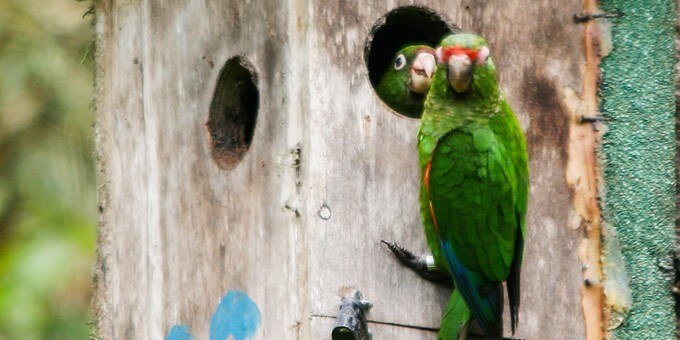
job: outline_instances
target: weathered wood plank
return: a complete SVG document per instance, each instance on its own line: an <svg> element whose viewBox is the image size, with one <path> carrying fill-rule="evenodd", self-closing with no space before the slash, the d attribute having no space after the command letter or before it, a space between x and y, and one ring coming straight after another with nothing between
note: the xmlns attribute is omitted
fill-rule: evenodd
<svg viewBox="0 0 680 340"><path fill-rule="evenodd" d="M581 265L577 258L578 247L583 235L579 219L573 207L570 188L565 184L565 173L570 112L566 106L565 92L572 90L581 91L584 58L583 45L583 29L571 20L573 14L582 11L580 1L533 1L529 2L486 2L484 6L470 10L479 12L470 23L473 30L480 32L489 40L501 78L501 87L525 126L530 155L531 185L528 220L528 236L522 278L522 306L518 336L529 339L558 339L581 338L585 335L580 299Z"/></svg>
<svg viewBox="0 0 680 340"><path fill-rule="evenodd" d="M140 2L120 4L102 3L100 11L109 15L98 17L97 23L101 41L106 41L106 45L98 48L97 86L98 96L97 109L99 113L106 112L111 114L98 114L97 135L99 150L100 216L99 261L97 273L98 295L98 322L99 334L106 338L129 337L134 334L141 337L149 337L150 326L160 319L149 314L146 308L148 302L145 288L149 287L149 268L146 255L148 248L146 233L149 221L147 213L148 207L146 179L148 175L146 155L148 150L143 137L145 133L142 69L143 46L141 40L128 40L124 37L142 36L144 23ZM132 320L149 320L148 324L139 325ZM130 173L137 174L131 178Z"/></svg>
<svg viewBox="0 0 680 340"><path fill-rule="evenodd" d="M401 240L421 251L425 250L417 209L418 172L415 155L415 134L417 121L393 114L382 105L373 93L364 68L357 67L362 61L361 34L393 6L372 4L317 4L312 11L313 22L319 26L311 28L311 50L315 51L310 62L315 77L310 81L315 94L310 104L311 121L319 127L310 129L309 159L322 160L309 165L314 189L309 192L312 209L328 203L334 214L330 220L313 222L310 230L321 243L312 244L310 269L321 284L312 287L313 313L331 315L336 292L327 288L340 278L357 287L378 306L370 315L373 320L437 328L445 292L428 287L414 287L416 276L395 267L389 256L377 243L381 238ZM518 336L529 338L561 338L585 333L580 304L581 267L576 255L582 232L569 224L573 214L570 191L565 182L566 150L569 114L564 103L564 91L568 88L579 90L581 86L582 30L571 21L571 15L580 10L580 2L514 2L486 1L432 6L463 29L478 32L488 40L500 74L502 87L527 130L531 156L531 199L528 218L529 232L523 276L522 309ZM350 260L365 252L367 261ZM554 313L555 305L567 313ZM409 296L415 297L416 305L411 305ZM346 84L338 88L326 84ZM416 301L436 301L434 305Z"/></svg>
<svg viewBox="0 0 680 340"><path fill-rule="evenodd" d="M112 316L110 333L99 331L105 338L158 338L174 324L187 324L198 338L206 337L211 316L221 297L230 289L239 289L247 292L263 312L262 337L273 338L282 331L286 339L295 337L297 319L297 273L295 251L294 218L281 208L284 197L293 191L287 178L295 173L278 162L293 147L286 142L286 131L279 128L286 123L286 110L279 107L288 95L281 83L282 46L285 39L285 21L266 9L272 4L249 4L237 2L218 4L194 3L185 7L143 1L135 10L142 23L138 30L124 36L103 37L102 50L108 50L115 62L132 64L133 58L117 48L116 44L131 44L142 47L134 56L138 61L138 75L142 76L140 87L128 89L145 102L135 111L117 107L100 107L99 131L109 138L99 141L105 175L107 203L101 240L112 247L99 249L109 269L121 272L122 279L100 278L108 282L99 287L100 299L121 306L110 311ZM211 158L204 128L209 104L221 64L235 54L244 54L260 69L259 90L268 97L260 105L260 119L250 156L231 172L220 171ZM100 97L126 98L128 73L113 69L106 79L120 87L100 90ZM99 9L123 26L134 25L134 21L118 16L118 11L126 9L127 4L113 3L109 9ZM141 116L140 129L125 123L136 111ZM237 30L240 18L258 18L241 31ZM110 169L120 169L121 175L113 178ZM104 28L115 34L119 27ZM138 151L135 142L147 148ZM120 280L125 286L115 286Z"/></svg>
<svg viewBox="0 0 680 340"><path fill-rule="evenodd" d="M377 20L399 5L426 4L422 1L367 2L255 1L194 1L182 4L147 0L98 2L98 150L100 155L101 217L98 276L99 334L105 338L160 338L175 324L186 324L197 338L206 338L216 306L228 290L244 290L259 307L263 322L256 335L261 338L311 338L330 333L330 319L337 311L339 289L356 286L376 305L368 316L378 322L436 329L449 291L427 283L397 264L379 243L381 239L397 240L415 250L426 252L417 206L418 175L415 146L416 120L398 116L381 104L371 87L364 61L364 42ZM531 155L532 184L519 337L531 339L572 338L585 334L579 296L581 269L576 254L583 231L573 228L571 194L564 177L569 113L564 104L564 89L581 89L582 29L569 20L582 4L578 1L558 2L544 1L459 1L428 5L459 26L486 36L501 76L501 85L527 131ZM259 112L252 145L241 163L233 170L223 171L212 160L205 125L212 96L222 64L235 55L243 55L255 67L260 95ZM372 327L383 338L431 338L435 333L378 324ZM329 219L318 215L323 205L330 209Z"/></svg>

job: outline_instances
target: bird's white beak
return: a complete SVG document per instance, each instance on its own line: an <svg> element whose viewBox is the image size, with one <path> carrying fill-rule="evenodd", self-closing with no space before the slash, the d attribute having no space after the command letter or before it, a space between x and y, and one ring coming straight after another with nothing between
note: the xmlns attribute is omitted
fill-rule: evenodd
<svg viewBox="0 0 680 340"><path fill-rule="evenodd" d="M428 92L432 81L432 77L436 69L436 62L434 56L430 53L422 52L417 54L413 63L411 70L411 80L410 87L412 91L423 94Z"/></svg>
<svg viewBox="0 0 680 340"><path fill-rule="evenodd" d="M449 82L454 91L458 93L462 93L467 92L470 88L472 80L472 63L470 59L467 55L464 54L460 55L453 55L449 58L447 74Z"/></svg>

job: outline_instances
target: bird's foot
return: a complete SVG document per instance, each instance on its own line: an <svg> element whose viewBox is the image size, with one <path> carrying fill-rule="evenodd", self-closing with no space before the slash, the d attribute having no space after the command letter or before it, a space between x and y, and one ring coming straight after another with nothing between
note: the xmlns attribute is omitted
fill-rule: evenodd
<svg viewBox="0 0 680 340"><path fill-rule="evenodd" d="M419 256L406 249L396 242L390 242L383 240L381 240L401 263L414 271L423 278L434 283L444 285L450 288L453 284L452 278L447 274L436 269L434 264L434 260L432 256Z"/></svg>

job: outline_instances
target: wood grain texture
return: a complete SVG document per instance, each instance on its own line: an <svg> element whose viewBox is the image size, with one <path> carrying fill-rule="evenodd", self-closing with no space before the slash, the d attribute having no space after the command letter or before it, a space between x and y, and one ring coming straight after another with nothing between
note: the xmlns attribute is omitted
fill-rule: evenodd
<svg viewBox="0 0 680 340"><path fill-rule="evenodd" d="M584 231L568 227L574 213L565 173L569 113L563 100L566 88L581 90L583 55L583 28L571 22L572 13L581 12L581 1L454 1L432 4L421 1L358 2L340 1L194 1L181 3L146 0L132 1L97 1L97 133L100 173L101 216L97 278L98 334L103 338L161 338L174 324L186 324L197 338L206 338L211 316L224 293L234 288L246 292L259 307L263 321L256 338L316 339L328 336L343 287L357 287L375 304L368 317L375 322L375 339L433 339L436 333L412 328L437 328L449 291L427 283L397 263L380 243L380 239L396 240L419 253L427 251L417 205L418 175L415 142L418 121L398 116L385 107L372 91L364 61L364 42L375 22L390 10L403 5L427 5L463 29L479 33L487 39L500 74L501 86L527 132L531 162L531 192L518 338L531 339L581 339L585 333L580 301L581 268L576 253ZM234 170L221 170L212 160L205 122L221 66L234 55L243 55L257 70L260 105L252 146ZM325 205L330 209L330 218L322 219L318 210Z"/></svg>

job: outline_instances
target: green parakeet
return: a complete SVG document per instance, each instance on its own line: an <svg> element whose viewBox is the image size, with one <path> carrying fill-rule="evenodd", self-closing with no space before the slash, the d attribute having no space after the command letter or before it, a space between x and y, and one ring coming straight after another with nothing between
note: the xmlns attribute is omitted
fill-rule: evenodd
<svg viewBox="0 0 680 340"><path fill-rule="evenodd" d="M393 109L405 115L412 117L419 117L422 111L424 99L429 89L436 63L434 55L434 49L426 45L409 45L399 50L394 58L392 63L385 72L377 86L376 91L381 99Z"/></svg>
<svg viewBox="0 0 680 340"><path fill-rule="evenodd" d="M436 51L438 65L425 101L418 133L418 146L422 183L420 199L422 216L429 245L438 267L448 271L452 275L457 291L488 338L501 337L503 299L502 282L506 280L511 316L513 334L518 320L520 275L525 235L525 220L528 191L528 165L525 139L516 117L500 91L495 68L489 54L489 49L483 38L470 34L453 34L444 38ZM454 295L449 306L456 306L457 301Z"/></svg>
<svg viewBox="0 0 680 340"><path fill-rule="evenodd" d="M376 90L381 99L392 108L401 113L411 117L417 117L421 115L426 94L429 90L434 72L436 71L435 50L431 47L424 45L409 45L399 50L394 57L390 66L381 79ZM449 275L444 274L446 266L440 266L438 270L434 270L432 262L425 256L416 256L396 243L384 242L403 264L413 269L424 278L433 282L450 286L452 282ZM458 292L454 292L444 312L439 335L439 339L457 339L469 321L470 313L462 297ZM445 263L441 260L434 262Z"/></svg>

